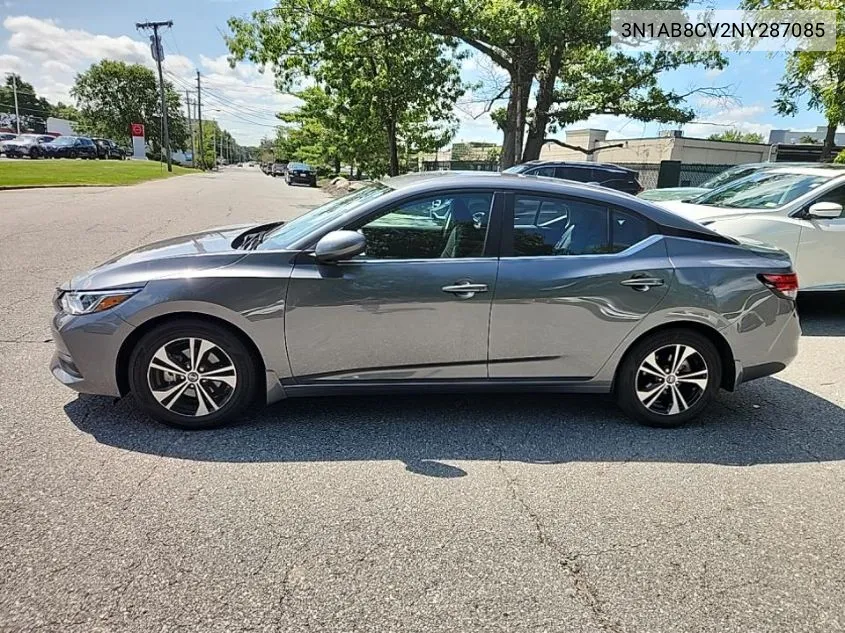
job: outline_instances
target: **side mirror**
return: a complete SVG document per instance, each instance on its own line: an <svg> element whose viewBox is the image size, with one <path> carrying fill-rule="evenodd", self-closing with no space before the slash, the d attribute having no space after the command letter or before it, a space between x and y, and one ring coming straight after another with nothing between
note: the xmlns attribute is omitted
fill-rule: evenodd
<svg viewBox="0 0 845 633"><path fill-rule="evenodd" d="M317 260L322 263L331 263L346 259L350 259L364 252L366 248L366 238L361 234L355 231L341 230L330 232L321 238L316 245L315 250L315 255Z"/></svg>
<svg viewBox="0 0 845 633"><path fill-rule="evenodd" d="M840 218L843 208L841 204L830 202L817 202L809 207L807 214L809 218L826 219Z"/></svg>

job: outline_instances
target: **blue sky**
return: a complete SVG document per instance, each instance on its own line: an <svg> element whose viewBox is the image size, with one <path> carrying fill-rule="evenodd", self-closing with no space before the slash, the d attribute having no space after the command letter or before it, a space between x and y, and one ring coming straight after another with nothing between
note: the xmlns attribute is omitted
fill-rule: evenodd
<svg viewBox="0 0 845 633"><path fill-rule="evenodd" d="M135 30L136 21L173 19L174 27L164 35L167 77L179 88L193 87L197 68L204 76L204 116L218 119L242 144L254 144L263 136L273 134L274 112L295 107L295 98L275 92L271 77L248 63L231 70L225 60L227 51L221 35L229 17L272 6L271 0L146 0L142 3L51 0L0 0L0 73L18 72L48 99L69 101L68 93L76 73L105 57L150 64L147 36ZM705 136L729 127L762 133L766 138L771 128L811 130L824 123L819 113L805 110L793 118L778 117L771 107L785 58L764 53L731 54L729 67L719 73L690 67L661 77L663 86L685 91L700 86L726 86L733 97L728 99L690 98L698 114L696 121L683 127L687 136ZM478 97L470 93L461 100L456 113L462 125L455 139L500 141L500 135L475 101ZM646 124L617 117L599 116L571 127L596 127L609 130L609 138L652 136L671 125ZM473 83L496 72L486 59L476 56L464 62L463 77ZM716 0L715 8L737 8L731 0Z"/></svg>

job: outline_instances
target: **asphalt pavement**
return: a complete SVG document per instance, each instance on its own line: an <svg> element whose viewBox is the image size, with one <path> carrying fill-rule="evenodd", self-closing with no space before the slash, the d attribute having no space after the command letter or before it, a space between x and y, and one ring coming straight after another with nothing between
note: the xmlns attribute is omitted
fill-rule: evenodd
<svg viewBox="0 0 845 633"><path fill-rule="evenodd" d="M402 631L766 632L845 631L845 296L835 295L801 302L804 331L800 355L787 371L723 394L703 420L680 431L641 428L623 417L608 398L538 395L299 399L279 403L234 427L189 434L154 424L141 415L132 400L78 396L55 382L48 372L52 288L76 272L145 242L215 226L296 216L326 198L319 190L289 186L247 168L231 168L218 174L188 176L131 187L0 192L0 542L0 631L98 632L103 631Z"/></svg>

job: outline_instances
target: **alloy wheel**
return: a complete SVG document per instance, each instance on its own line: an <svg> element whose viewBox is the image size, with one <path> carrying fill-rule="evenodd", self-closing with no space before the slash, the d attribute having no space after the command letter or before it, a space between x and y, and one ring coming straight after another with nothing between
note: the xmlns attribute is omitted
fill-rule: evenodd
<svg viewBox="0 0 845 633"><path fill-rule="evenodd" d="M200 417L212 414L226 405L234 394L237 383L237 371L233 362L227 353L216 344L203 338L190 337L175 339L161 346L151 358L147 372L148 385L152 394L161 406L176 414L193 417Z"/></svg>
<svg viewBox="0 0 845 633"><path fill-rule="evenodd" d="M640 402L651 412L668 416L682 413L695 405L708 388L709 374L707 364L702 354L691 345L681 344L674 344L661 347L647 355L638 368L636 378L636 393Z"/></svg>

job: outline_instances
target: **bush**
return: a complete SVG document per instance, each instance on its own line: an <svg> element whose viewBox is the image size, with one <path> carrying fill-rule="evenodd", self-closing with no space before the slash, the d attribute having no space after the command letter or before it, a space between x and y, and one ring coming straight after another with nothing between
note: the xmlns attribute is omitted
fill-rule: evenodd
<svg viewBox="0 0 845 633"><path fill-rule="evenodd" d="M845 164L845 150L843 150L834 158L834 163L843 164Z"/></svg>

